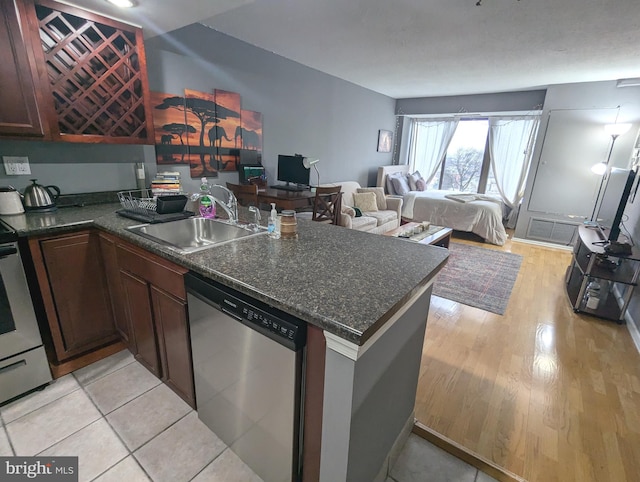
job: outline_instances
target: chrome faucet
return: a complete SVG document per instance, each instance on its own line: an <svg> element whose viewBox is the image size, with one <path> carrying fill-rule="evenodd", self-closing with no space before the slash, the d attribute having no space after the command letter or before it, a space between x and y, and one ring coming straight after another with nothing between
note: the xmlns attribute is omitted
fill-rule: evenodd
<svg viewBox="0 0 640 482"><path fill-rule="evenodd" d="M236 224L238 221L237 203L237 199L231 190L222 185L216 184L210 185L211 191L215 188L221 189L227 193L228 200L226 203L219 198L211 194L213 201L217 203L226 213L228 216L230 224Z"/></svg>

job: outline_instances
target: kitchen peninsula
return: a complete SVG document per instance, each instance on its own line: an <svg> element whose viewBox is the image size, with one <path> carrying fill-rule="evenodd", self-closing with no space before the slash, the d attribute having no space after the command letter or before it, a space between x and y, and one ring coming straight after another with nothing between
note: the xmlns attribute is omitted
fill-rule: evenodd
<svg viewBox="0 0 640 482"><path fill-rule="evenodd" d="M308 325L304 438L304 480L373 480L385 473L389 457L395 446L403 444L413 423L413 409L432 281L449 256L447 250L304 220L298 222L298 240L278 240L263 236L251 237L191 254L184 255L127 231L127 227L139 223L115 215L117 204L61 209L56 212L2 217L25 238L72 232L79 229L96 228L303 320Z"/></svg>

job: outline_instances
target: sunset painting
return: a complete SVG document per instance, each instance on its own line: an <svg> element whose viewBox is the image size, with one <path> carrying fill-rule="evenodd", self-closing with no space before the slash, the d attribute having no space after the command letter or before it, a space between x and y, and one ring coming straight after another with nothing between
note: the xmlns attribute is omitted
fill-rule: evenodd
<svg viewBox="0 0 640 482"><path fill-rule="evenodd" d="M248 110L241 110L241 139L239 139L241 149L253 150L260 152L262 151L262 113Z"/></svg>
<svg viewBox="0 0 640 482"><path fill-rule="evenodd" d="M262 146L262 113L241 109L241 99L239 94L227 91L215 89L213 94L193 90L184 89L184 97L160 92L151 92L154 112L154 126L157 164L189 164L192 178L206 177L217 177L219 171L235 171L243 158L245 163L249 159L260 161Z"/></svg>
<svg viewBox="0 0 640 482"><path fill-rule="evenodd" d="M214 90L216 105L220 108L224 108L237 114L237 117L228 117L224 119L219 119L216 129L216 139L218 143L218 157L220 170L227 171L236 171L239 160L239 153L236 138L240 133L240 123L241 101L240 95L236 93L218 89Z"/></svg>
<svg viewBox="0 0 640 482"><path fill-rule="evenodd" d="M184 104L184 97L158 92L151 92L151 100L153 108L153 119L155 136L156 152L156 160L157 164L183 164L188 162L186 157L188 153L186 138L186 134L189 128L185 123L184 116L184 111L176 108L162 108L159 106L166 105L164 100L173 99L175 104Z"/></svg>

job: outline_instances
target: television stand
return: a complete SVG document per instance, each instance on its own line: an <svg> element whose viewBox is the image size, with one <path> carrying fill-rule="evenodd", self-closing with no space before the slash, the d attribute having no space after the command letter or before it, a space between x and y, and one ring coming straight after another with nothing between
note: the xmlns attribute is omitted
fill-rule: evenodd
<svg viewBox="0 0 640 482"><path fill-rule="evenodd" d="M308 187L303 185L289 184L282 184L280 185L274 185L270 186L270 188L287 191L297 192L304 191L308 190Z"/></svg>
<svg viewBox="0 0 640 482"><path fill-rule="evenodd" d="M623 323L629 302L640 277L640 250L635 247L631 248L631 254L613 254L607 251L600 243L602 242L599 230L579 225L579 237L574 247L571 263L567 270L565 282L568 296L574 312L587 314ZM599 289L596 298L591 300L587 288L594 281L598 283Z"/></svg>

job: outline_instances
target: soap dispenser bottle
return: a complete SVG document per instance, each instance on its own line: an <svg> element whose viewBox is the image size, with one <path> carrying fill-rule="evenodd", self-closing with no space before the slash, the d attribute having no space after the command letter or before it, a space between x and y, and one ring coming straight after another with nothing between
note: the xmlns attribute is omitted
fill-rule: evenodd
<svg viewBox="0 0 640 482"><path fill-rule="evenodd" d="M202 217L207 218L211 218L215 217L215 204L211 196L210 187L207 178L203 177L201 181L199 197L199 212Z"/></svg>
<svg viewBox="0 0 640 482"><path fill-rule="evenodd" d="M277 227L277 212L275 207L275 203L271 203L271 209L270 214L268 220L268 227L267 225L269 236L273 238L279 238L279 233Z"/></svg>

